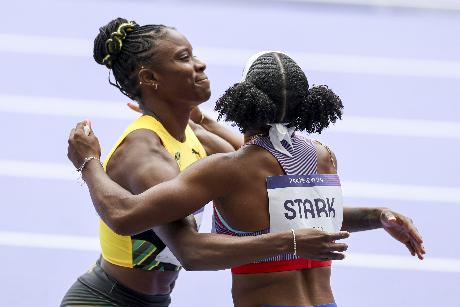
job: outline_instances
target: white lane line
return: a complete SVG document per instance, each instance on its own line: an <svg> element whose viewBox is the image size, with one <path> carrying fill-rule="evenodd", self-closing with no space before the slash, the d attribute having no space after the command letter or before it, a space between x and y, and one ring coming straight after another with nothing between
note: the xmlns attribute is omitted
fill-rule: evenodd
<svg viewBox="0 0 460 307"><path fill-rule="evenodd" d="M435 0L437 1L429 0L270 0L273 2L281 2L306 3L323 4L346 5L373 6L382 7L408 8L423 9L448 10L460 10L460 2L457 0Z"/></svg>
<svg viewBox="0 0 460 307"><path fill-rule="evenodd" d="M0 94L0 112L43 115L66 116L76 117L81 119L88 118L121 119L135 119L139 114L129 109L126 104L129 100L123 101L121 98L119 102L114 101L110 102L106 101L71 99L51 97L29 96L4 95Z"/></svg>
<svg viewBox="0 0 460 307"><path fill-rule="evenodd" d="M333 265L348 267L354 267L378 269L392 269L405 270L426 271L437 272L460 273L460 259L450 258L427 257L422 262L414 257L383 254L350 253L346 255L346 259L342 261L335 261Z"/></svg>
<svg viewBox="0 0 460 307"><path fill-rule="evenodd" d="M460 259L446 258L427 258L423 261L419 261L413 257L406 256L388 255L353 253L349 253L344 261L335 261L334 265L346 267L355 267L375 269L390 269L439 272L460 273ZM0 231L0 246L28 248L38 248L96 252L100 251L99 238L95 237L33 233L25 232L14 232Z"/></svg>
<svg viewBox="0 0 460 307"><path fill-rule="evenodd" d="M74 236L66 235L46 234L22 232L12 232L0 231L0 246L28 247L35 248L57 249L85 251L99 251L100 249L99 238L95 237Z"/></svg>
<svg viewBox="0 0 460 307"><path fill-rule="evenodd" d="M402 185L398 184L374 183L364 182L346 181L342 183L344 196L352 198L377 199L382 200L396 200L411 201L428 202L434 205L442 203L460 204L460 187L452 188L453 187L431 186L412 185L406 184Z"/></svg>
<svg viewBox="0 0 460 307"><path fill-rule="evenodd" d="M395 200L414 201L436 205L441 203L460 204L460 188L445 187L439 186L428 186L401 184L371 183L367 182L346 181L342 182L344 196L350 198L381 200ZM37 179L72 180L77 181L78 176L71 164L64 164L22 161L8 160L0 160L0 176L9 177L15 177Z"/></svg>
<svg viewBox="0 0 460 307"><path fill-rule="evenodd" d="M52 97L5 95L0 95L0 112L26 114L65 116L75 117L79 119L89 118L91 119L96 118L128 120L132 120L138 116L137 112L132 111L126 106L125 101L113 102L105 101L85 100ZM334 133L344 133L378 135L413 137L460 139L460 122L410 119L345 116L343 120L338 122L326 131ZM209 108L204 108L203 111L217 119L217 113Z"/></svg>
<svg viewBox="0 0 460 307"><path fill-rule="evenodd" d="M389 118L371 117L345 116L343 120L339 121L327 131L339 133L365 134L374 135L399 136L410 137L445 138L460 139L460 122L410 119Z"/></svg>
<svg viewBox="0 0 460 307"><path fill-rule="evenodd" d="M93 44L90 40L84 39L60 37L43 36L33 35L28 35L8 34L4 33L0 35L0 40L6 39L8 41L0 41L0 51L24 54L38 54L64 56L79 56L92 57Z"/></svg>
<svg viewBox="0 0 460 307"><path fill-rule="evenodd" d="M0 176L11 177L35 179L67 180L73 180L77 183L78 175L70 162L68 164L64 164L41 162L6 160L0 160Z"/></svg>
<svg viewBox="0 0 460 307"><path fill-rule="evenodd" d="M396 58L372 56L298 52L287 50L296 61L307 71L318 71L348 73L355 73L379 75L392 75L460 79L460 62L456 61L404 58ZM69 56L80 56L90 58L93 49L92 40L72 38L10 34L0 34L0 52L8 52L24 54L35 54ZM201 46L196 46L196 54L205 61L208 65L237 67L242 69L247 59L258 50Z"/></svg>

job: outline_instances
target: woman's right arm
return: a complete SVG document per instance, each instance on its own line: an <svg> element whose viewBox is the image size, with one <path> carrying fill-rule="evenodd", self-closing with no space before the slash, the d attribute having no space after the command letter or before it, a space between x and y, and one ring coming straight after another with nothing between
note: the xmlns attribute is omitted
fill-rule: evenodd
<svg viewBox="0 0 460 307"><path fill-rule="evenodd" d="M83 178L87 184L94 205L98 213L108 226L116 230L121 225L131 225L128 229L124 227L125 234L142 232L155 226L175 221L191 214L201 208L213 199L217 198L226 193L227 189L235 186L229 165L229 157L219 154L196 162L175 178L161 183L137 195L133 195L111 180L106 174L99 163L92 160L87 165L83 171Z"/></svg>
<svg viewBox="0 0 460 307"><path fill-rule="evenodd" d="M133 195L109 178L99 163L94 159L87 162L82 172L83 178L87 184L95 209L107 225L116 231L121 229L119 225L123 225L123 230L118 232L125 234L138 233L159 225L178 220L191 214L202 207L213 199L223 194L230 187L234 186L232 182L233 176L228 176L231 171L228 157L220 154L196 162L179 175L171 180L160 183L138 195ZM68 157L76 167L80 167L85 159L89 157L100 157L100 144L92 132L88 137L83 130L84 122L81 122L73 129L69 138Z"/></svg>
<svg viewBox="0 0 460 307"><path fill-rule="evenodd" d="M138 196L133 195L111 180L97 163L91 160L86 167L83 175L89 187L94 206L105 223L119 234L131 235L151 228L155 225L162 224L186 216L215 196L212 191L219 194L229 186L222 185L222 180L227 184L232 184L226 178L232 178L226 165L228 161L224 159L215 159L208 168L215 171L209 174L202 172L203 168L197 167L198 163L190 167L189 176L180 176L175 179L157 185ZM279 233L249 238L240 238L215 234L200 234L183 220L155 228L155 230L179 259L185 263L187 268L196 270L225 268L284 253L293 251L293 238L290 232ZM344 232L330 234L311 229L297 230L297 251L300 256L312 259L343 259L341 252L346 249L346 244L333 242L348 237L348 233ZM69 138L69 157L77 167L86 156L99 156L100 150L97 138L92 134L84 136L82 122L72 132ZM174 176L174 170L160 167L161 163L143 167L147 175L156 167L167 177ZM134 179L142 190L155 183L148 175L141 180L132 176L127 176ZM135 165L127 165L128 173L137 173ZM226 171L228 176L219 176ZM201 180L203 174L208 180ZM155 182L159 178L153 178Z"/></svg>
<svg viewBox="0 0 460 307"><path fill-rule="evenodd" d="M216 270L229 268L266 258L294 252L294 238L291 231L272 233L256 236L238 237L221 234L207 233L198 233L192 216L179 221L155 227L154 231L170 249L186 270ZM297 255L308 259L323 260L341 260L345 257L343 253L347 248L347 244L334 241L347 238L350 234L346 232L330 234L314 229L295 230Z"/></svg>

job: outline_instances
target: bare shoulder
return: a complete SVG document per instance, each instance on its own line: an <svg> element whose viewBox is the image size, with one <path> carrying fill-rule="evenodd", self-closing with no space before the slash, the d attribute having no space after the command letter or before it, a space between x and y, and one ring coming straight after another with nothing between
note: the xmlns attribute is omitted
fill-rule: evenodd
<svg viewBox="0 0 460 307"><path fill-rule="evenodd" d="M316 147L318 167L318 173L337 173L337 161L336 157L334 153L330 148L330 147L320 142L321 141L314 140L313 143Z"/></svg>
<svg viewBox="0 0 460 307"><path fill-rule="evenodd" d="M111 160L116 160L119 162L129 162L129 161L142 163L149 160L153 157L160 159L175 161L166 150L157 134L152 131L145 129L138 129L127 135L115 152Z"/></svg>
<svg viewBox="0 0 460 307"><path fill-rule="evenodd" d="M137 151L146 153L147 152L167 152L162 143L158 135L152 131L147 129L138 129L128 134L121 145L120 144L119 149L127 151L132 151L136 152Z"/></svg>
<svg viewBox="0 0 460 307"><path fill-rule="evenodd" d="M238 158L243 164L248 165L252 165L257 168L268 169L272 168L274 165L279 166L279 164L275 157L267 150L259 146L255 145L246 145L241 148L238 152Z"/></svg>
<svg viewBox="0 0 460 307"><path fill-rule="evenodd" d="M173 178L179 173L179 169L175 160L164 147L159 137L152 131L145 129L140 129L132 132L127 136L114 153L107 166L107 170L110 177L115 178L120 178L120 181L141 177L146 177L147 174L155 171L156 174L162 174L161 179Z"/></svg>

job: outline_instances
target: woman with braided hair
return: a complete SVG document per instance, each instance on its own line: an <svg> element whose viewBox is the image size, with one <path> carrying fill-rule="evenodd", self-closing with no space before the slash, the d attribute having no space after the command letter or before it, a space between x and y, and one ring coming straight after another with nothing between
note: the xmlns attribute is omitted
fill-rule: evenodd
<svg viewBox="0 0 460 307"><path fill-rule="evenodd" d="M294 248L289 252L233 266L233 302L237 307L284 306L336 307L330 284L331 260L340 259L344 256L331 250L311 259L298 254L297 233L303 229L318 229L332 234L341 230L356 231L383 228L398 240L405 244L411 253L422 259L424 252L421 238L411 220L386 208L344 208L335 155L326 146L295 133L295 130L304 130L310 133L320 132L342 116L342 104L341 99L325 86L310 87L303 71L288 55L278 52L263 52L252 57L247 63L241 82L234 85L217 101L216 108L220 116L236 124L244 134L245 144L235 152L217 154L196 162L173 179L157 185L138 195L133 195L111 180L97 162L101 151L98 141L91 130L87 136L84 132L85 122L81 122L70 132L68 158L79 168L88 186L95 208L105 222L113 228L124 227L128 233L136 233L157 225L176 220L201 208L212 199L214 203L214 230L218 233L241 238L264 236L278 231L292 231ZM338 244L330 242L323 245ZM135 224L127 222L135 220Z"/></svg>
<svg viewBox="0 0 460 307"><path fill-rule="evenodd" d="M161 25L141 25L118 18L101 28L94 42L94 57L97 63L104 65L111 70L116 81L110 83L131 99L137 101L142 109L143 115L130 124L112 149L105 161L104 168L110 178L134 194L138 194L160 183L174 178L196 160L218 152L230 152L242 145L241 139L201 113L196 107L210 97L210 84L204 72L206 65L193 56L192 47L185 37L174 29ZM91 270L80 277L69 290L62 301L62 306L169 306L170 295L182 265L188 270L211 270L222 269L293 251L293 233L287 231L255 237L238 238L221 234L200 234L196 230L201 210L196 210L195 216L187 214L169 221L167 215L164 221L173 223L139 230L137 218L107 223L100 221L101 258ZM331 241L349 236L346 232L327 233L310 229L297 231L296 244L297 253L305 257L327 259L341 259L346 245ZM198 124L191 121L191 116Z"/></svg>

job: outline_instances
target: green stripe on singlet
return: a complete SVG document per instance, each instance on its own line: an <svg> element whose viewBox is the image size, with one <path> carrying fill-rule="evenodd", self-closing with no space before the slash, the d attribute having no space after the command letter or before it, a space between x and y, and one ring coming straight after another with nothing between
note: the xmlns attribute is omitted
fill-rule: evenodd
<svg viewBox="0 0 460 307"><path fill-rule="evenodd" d="M133 264L136 265L142 265L157 249L157 247L151 243L143 240L133 240Z"/></svg>
<svg viewBox="0 0 460 307"><path fill-rule="evenodd" d="M160 263L160 261L153 259L154 260L149 263L151 264L146 264L144 267L145 270L150 270L159 265Z"/></svg>

